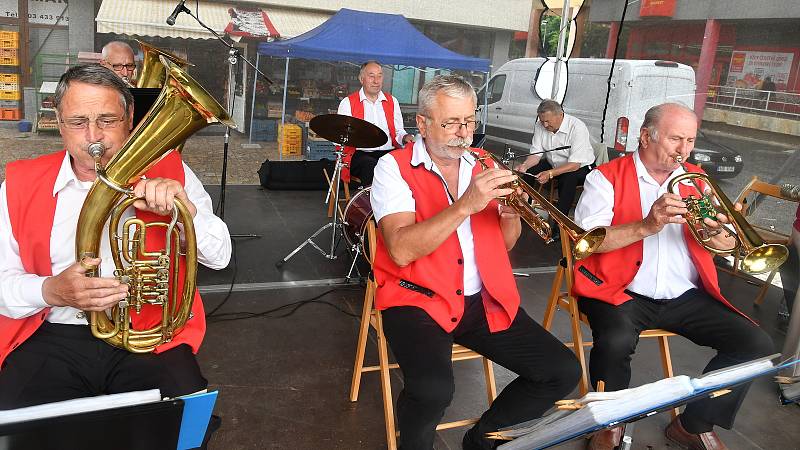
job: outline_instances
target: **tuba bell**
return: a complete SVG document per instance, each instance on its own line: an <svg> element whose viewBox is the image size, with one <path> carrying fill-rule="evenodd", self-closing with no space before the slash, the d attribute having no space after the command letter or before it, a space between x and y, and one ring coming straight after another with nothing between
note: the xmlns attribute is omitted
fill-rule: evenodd
<svg viewBox="0 0 800 450"><path fill-rule="evenodd" d="M552 242L552 231L549 223L538 214L535 209L537 206L545 210L554 221L565 231L572 243L572 252L575 260L581 260L592 254L602 243L606 234L606 228L598 227L588 231L584 230L554 206L541 193L519 178L508 185L501 187L513 189L515 191L499 199L504 204L514 209L529 226L546 242ZM506 170L510 170L506 164L501 161L493 154L487 151L485 157L476 152L471 152L472 156L479 162L484 170L489 168L484 159L489 159L493 161L496 167ZM532 204L516 193L518 187L534 202Z"/></svg>
<svg viewBox="0 0 800 450"><path fill-rule="evenodd" d="M156 47L137 39L136 41L142 50L143 56L142 68L136 82L136 88L162 88L167 77L167 71L160 59L162 56L182 69L193 65L186 60L165 50Z"/></svg>
<svg viewBox="0 0 800 450"><path fill-rule="evenodd" d="M213 123L221 122L231 127L236 127L222 106L179 66L162 56L159 61L164 68L164 85L156 101L124 144L104 168L101 164L100 152L94 153L97 178L87 196L79 216L76 239L76 257L78 261L98 255L104 224L110 220L109 235L116 269L113 276L130 286L128 296L108 311L87 313L92 334L112 345L136 353L151 352L160 344L170 341L183 327L189 318L194 297L197 266L196 242L192 218L185 205L176 199L169 222L145 223L135 218L127 219L120 228L121 215L135 200L131 186L151 167L176 146L197 131ZM133 329L131 318L145 307L160 307L162 311L160 323L146 329ZM146 251L146 229L157 227L166 229L165 247L158 251ZM185 248L185 264L182 286L178 274L181 248ZM87 270L86 276L100 277L99 267L84 265ZM184 234L184 246L180 242L179 220Z"/></svg>
<svg viewBox="0 0 800 450"><path fill-rule="evenodd" d="M757 232L746 220L712 178L703 173L689 172L683 165L683 158L679 155L675 159L686 171L669 181L667 188L668 192L675 193L674 187L679 183L690 182L700 196L689 195L682 199L686 205L688 212L685 216L690 233L704 249L716 255L732 254L741 256L740 269L748 274L758 274L772 272L788 259L788 248L782 244L766 244ZM719 212L727 216L733 231L728 233L734 240L733 246L729 248L716 248L712 242L716 233L708 229L704 222L706 218L716 221ZM697 181L704 183L708 188L704 189Z"/></svg>

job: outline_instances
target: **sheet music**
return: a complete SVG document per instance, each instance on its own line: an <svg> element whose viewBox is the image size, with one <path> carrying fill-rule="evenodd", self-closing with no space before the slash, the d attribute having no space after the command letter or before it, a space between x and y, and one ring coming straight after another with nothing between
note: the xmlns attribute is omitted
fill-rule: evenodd
<svg viewBox="0 0 800 450"><path fill-rule="evenodd" d="M161 401L161 395L159 389L148 390L75 399L4 411L0 411L0 424L6 424L67 415L85 412L102 410Z"/></svg>

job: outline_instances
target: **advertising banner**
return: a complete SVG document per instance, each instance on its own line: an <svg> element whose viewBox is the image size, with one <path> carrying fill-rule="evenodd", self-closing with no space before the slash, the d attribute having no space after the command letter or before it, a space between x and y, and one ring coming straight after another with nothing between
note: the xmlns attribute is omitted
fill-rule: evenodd
<svg viewBox="0 0 800 450"><path fill-rule="evenodd" d="M68 26L69 22L68 13L68 0L28 0L28 21L32 24L53 25ZM11 18L17 18L19 10L17 0L0 0L0 17Z"/></svg>
<svg viewBox="0 0 800 450"><path fill-rule="evenodd" d="M639 13L640 17L673 17L676 5L676 0L641 0Z"/></svg>
<svg viewBox="0 0 800 450"><path fill-rule="evenodd" d="M767 90L785 91L793 61L794 53L743 51L733 51L726 84L728 86L751 89L765 89L764 81L769 77L775 87L767 85Z"/></svg>

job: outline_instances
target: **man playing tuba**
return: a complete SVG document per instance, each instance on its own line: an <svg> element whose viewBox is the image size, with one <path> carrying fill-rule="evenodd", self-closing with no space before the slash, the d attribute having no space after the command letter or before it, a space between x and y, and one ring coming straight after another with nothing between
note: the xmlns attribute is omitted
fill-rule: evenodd
<svg viewBox="0 0 800 450"><path fill-rule="evenodd" d="M585 228L606 227L606 238L594 254L576 264L573 293L578 297L580 311L587 316L593 335L589 369L592 385L603 380L608 391L626 389L630 380L630 362L642 330L660 328L679 334L700 345L714 348L718 352L704 368L704 373L771 354L774 348L770 337L751 320L732 306L721 294L712 255L690 236L684 216L688 210L681 196L667 191L668 182L688 170L699 173L699 167L677 162L687 160L693 148L697 130L697 119L693 111L682 105L669 103L653 107L646 114L641 126L639 151L600 166L588 175L575 213L576 223ZM665 430L667 438L688 449L726 449L713 430L714 426L731 427L748 386L739 386L726 396L692 402ZM589 446L591 450L611 449L620 444L621 427L594 434ZM720 231L720 222L704 219L717 248L732 248L730 235ZM692 186L679 185L680 190L698 194Z"/></svg>
<svg viewBox="0 0 800 450"><path fill-rule="evenodd" d="M132 127L133 99L123 81L109 69L99 66L75 66L66 71L57 85L55 99L59 128L66 149L34 159L13 162L7 165L6 179L0 188L0 409L9 409L80 397L156 388L169 397L192 393L206 388L207 382L201 373L195 357L205 331L205 320L201 302L195 297L192 316L172 340L157 347L153 353L137 354L112 346L92 336L86 318L89 312L107 310L127 297L128 286L109 276L114 270L108 236L101 240L99 257L76 262L75 247L78 219L89 189L96 178L95 163L88 151L90 144L100 143L106 149L100 160L104 166L126 142ZM136 214L170 215L176 198L186 205L193 218L197 236L198 261L215 270L228 265L231 253L230 238L226 224L213 214L211 199L193 172L173 152L156 164L134 186ZM86 278L86 266L98 266L105 277Z"/></svg>

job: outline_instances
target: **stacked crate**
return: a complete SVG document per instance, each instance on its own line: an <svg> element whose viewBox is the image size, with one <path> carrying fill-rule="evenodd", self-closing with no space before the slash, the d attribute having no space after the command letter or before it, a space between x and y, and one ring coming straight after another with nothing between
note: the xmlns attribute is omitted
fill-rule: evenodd
<svg viewBox="0 0 800 450"><path fill-rule="evenodd" d="M313 138L309 137L306 149L306 160L322 160L320 159L336 160L334 151L336 146L333 142L330 142L321 138Z"/></svg>
<svg viewBox="0 0 800 450"><path fill-rule="evenodd" d="M274 119L252 119L252 141L258 141L275 142L277 137L277 121Z"/></svg>
<svg viewBox="0 0 800 450"><path fill-rule="evenodd" d="M281 146L281 151L283 156L298 156L302 155L303 145L303 130L301 126L294 124L284 124L278 127L278 139Z"/></svg>
<svg viewBox="0 0 800 450"><path fill-rule="evenodd" d="M0 103L0 120L19 120L21 116L20 107L21 93L19 75L18 73L7 73L9 72L18 72L19 62L18 56L19 38L18 32L10 31L0 31L0 70Z"/></svg>

